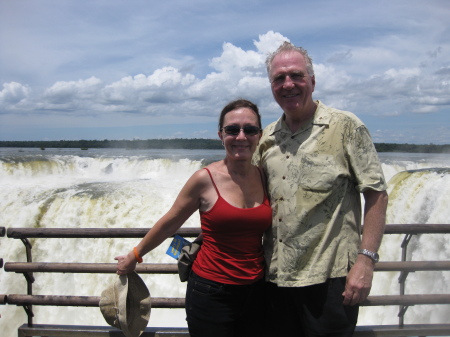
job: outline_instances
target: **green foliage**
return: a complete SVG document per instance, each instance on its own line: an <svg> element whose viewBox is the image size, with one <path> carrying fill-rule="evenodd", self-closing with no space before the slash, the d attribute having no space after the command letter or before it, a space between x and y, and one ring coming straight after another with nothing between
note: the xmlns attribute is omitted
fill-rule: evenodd
<svg viewBox="0 0 450 337"><path fill-rule="evenodd" d="M108 140L71 140L49 141L0 141L0 147L43 148L78 148L82 149L97 148L115 148L138 149L224 149L220 141L221 140L205 139L159 139L137 140Z"/></svg>
<svg viewBox="0 0 450 337"><path fill-rule="evenodd" d="M406 144L384 143L376 143L375 145L377 152L395 152L418 153L450 153L450 144L444 145L426 144L428 145Z"/></svg>
<svg viewBox="0 0 450 337"><path fill-rule="evenodd" d="M138 149L224 149L220 140L212 139L183 139L159 139L137 140L70 140L48 141L0 141L0 147L38 148L78 148L82 149L97 148L115 148ZM426 145L408 144L382 143L376 143L375 146L378 152L398 152L421 153L450 153L450 144L444 145L440 145L430 144Z"/></svg>

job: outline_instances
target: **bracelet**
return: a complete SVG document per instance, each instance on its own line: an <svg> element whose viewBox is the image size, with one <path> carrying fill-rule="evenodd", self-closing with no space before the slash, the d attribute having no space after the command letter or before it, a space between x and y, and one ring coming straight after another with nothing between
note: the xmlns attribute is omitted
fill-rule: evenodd
<svg viewBox="0 0 450 337"><path fill-rule="evenodd" d="M133 249L133 250L135 257L138 263L142 263L143 261L142 257L139 254L135 246Z"/></svg>

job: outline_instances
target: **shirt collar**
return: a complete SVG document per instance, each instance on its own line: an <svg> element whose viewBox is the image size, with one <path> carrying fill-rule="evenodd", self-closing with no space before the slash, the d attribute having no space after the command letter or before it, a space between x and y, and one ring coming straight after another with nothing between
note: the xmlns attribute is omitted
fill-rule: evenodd
<svg viewBox="0 0 450 337"><path fill-rule="evenodd" d="M288 133L294 135L303 131L309 128L313 125L329 125L331 116L328 112L328 107L319 100L316 100L317 108L312 119L304 125L298 130L293 134L287 126L284 120L285 116L284 114L280 117L276 123L272 132L270 135L274 135L275 133L280 132Z"/></svg>

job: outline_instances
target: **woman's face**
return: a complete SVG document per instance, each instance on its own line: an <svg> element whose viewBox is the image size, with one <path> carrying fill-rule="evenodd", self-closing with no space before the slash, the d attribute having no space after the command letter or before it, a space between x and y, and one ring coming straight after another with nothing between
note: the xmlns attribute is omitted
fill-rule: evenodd
<svg viewBox="0 0 450 337"><path fill-rule="evenodd" d="M238 108L227 113L224 117L222 130L218 133L221 140L222 140L227 153L227 157L238 160L251 160L251 159L262 134L260 130L256 113L249 108ZM234 126L237 132L236 126L240 129L238 135L229 134L226 130L228 126ZM247 134L243 131L246 126L245 130Z"/></svg>

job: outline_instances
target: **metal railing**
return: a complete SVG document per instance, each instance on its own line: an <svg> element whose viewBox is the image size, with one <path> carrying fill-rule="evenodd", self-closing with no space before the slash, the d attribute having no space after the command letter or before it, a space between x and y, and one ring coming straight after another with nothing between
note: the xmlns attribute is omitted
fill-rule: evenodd
<svg viewBox="0 0 450 337"><path fill-rule="evenodd" d="M33 305L68 306L99 307L100 296L70 296L48 295L33 295L34 273L116 273L116 263L60 263L32 262L32 246L28 239L35 238L142 238L150 228L130 229L86 228L8 228L0 227L0 236L7 234L8 238L19 239L23 242L26 250L27 262L6 262L3 266L3 259L0 258L0 266L7 272L23 273L27 281L27 294L0 294L0 304L23 306L28 316L28 324L23 326L19 329L22 336L31 336L33 332L27 333L33 326ZM398 336L405 336L450 335L450 324L445 323L439 324L404 325L404 316L408 307L415 305L442 304L446 305L450 304L450 294L413 294L405 295L406 280L409 273L419 271L450 271L450 261L406 261L408 244L414 235L423 234L450 234L450 225L433 224L419 225L391 225L386 226L385 234L405 234L402 244L401 261L379 262L375 268L375 272L399 272L400 291L398 295L369 296L361 305L366 306L399 306L399 326L358 326L355 336L392 336L395 330ZM174 274L178 273L176 264L157 264L143 263L136 266L136 272L144 274ZM152 308L184 308L184 298L152 298ZM196 237L200 232L200 228L182 228L176 233L185 237ZM85 329L91 331L80 336L100 335L103 330L98 327L78 327L76 329ZM47 336L52 336L51 331L55 326L46 326ZM181 329L180 335L187 336L186 329ZM59 332L68 328L59 327ZM59 336L67 336L72 335L68 333ZM37 328L44 329L41 324Z"/></svg>

